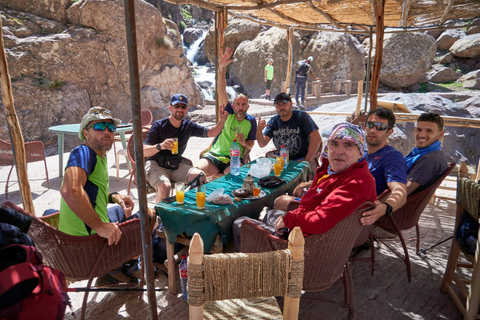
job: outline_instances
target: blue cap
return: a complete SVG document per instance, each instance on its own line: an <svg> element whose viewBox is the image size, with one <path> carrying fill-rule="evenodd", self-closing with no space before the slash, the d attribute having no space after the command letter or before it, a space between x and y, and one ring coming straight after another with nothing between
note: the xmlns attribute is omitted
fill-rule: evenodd
<svg viewBox="0 0 480 320"><path fill-rule="evenodd" d="M172 96L170 104L172 105L172 106L180 103L185 104L188 106L188 100L186 96L182 94L176 94Z"/></svg>

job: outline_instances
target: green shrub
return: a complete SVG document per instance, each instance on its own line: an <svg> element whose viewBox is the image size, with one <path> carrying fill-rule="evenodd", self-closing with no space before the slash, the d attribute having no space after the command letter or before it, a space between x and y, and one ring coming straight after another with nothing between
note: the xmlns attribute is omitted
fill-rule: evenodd
<svg viewBox="0 0 480 320"><path fill-rule="evenodd" d="M186 28L186 25L184 21L180 21L179 30L182 34Z"/></svg>
<svg viewBox="0 0 480 320"><path fill-rule="evenodd" d="M46 77L42 77L44 78L38 78L37 81L38 81L37 85L43 90L52 90L60 88L66 84L66 82L60 81L55 80L53 81Z"/></svg>
<svg viewBox="0 0 480 320"><path fill-rule="evenodd" d="M156 43L158 48L166 47L167 48L173 48L173 44L171 39L167 37L159 37L161 38L157 38Z"/></svg>

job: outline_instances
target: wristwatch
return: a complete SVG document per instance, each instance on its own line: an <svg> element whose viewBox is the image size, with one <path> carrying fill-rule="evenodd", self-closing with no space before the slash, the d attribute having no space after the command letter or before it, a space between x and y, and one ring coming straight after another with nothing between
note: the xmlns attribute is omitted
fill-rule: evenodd
<svg viewBox="0 0 480 320"><path fill-rule="evenodd" d="M161 149L161 145L159 142L156 146L156 149L160 151Z"/></svg>
<svg viewBox="0 0 480 320"><path fill-rule="evenodd" d="M386 209L385 216L389 216L393 213L392 212L393 209L391 205L385 202L384 204L386 205Z"/></svg>

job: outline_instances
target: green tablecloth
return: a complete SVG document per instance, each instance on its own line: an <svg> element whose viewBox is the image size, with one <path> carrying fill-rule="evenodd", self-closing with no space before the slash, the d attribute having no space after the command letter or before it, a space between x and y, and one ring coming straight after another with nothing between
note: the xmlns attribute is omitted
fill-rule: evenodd
<svg viewBox="0 0 480 320"><path fill-rule="evenodd" d="M290 161L287 169L283 171L281 177L287 181L275 188L261 188L266 193L265 197L254 200L245 200L238 202L235 201L233 205L217 205L207 202L204 210L196 209L195 190L193 189L185 193L185 201L183 205L179 205L175 202L169 204L162 202L158 203L155 207L156 213L161 219L165 233L170 243L174 244L176 237L184 232L189 235L193 235L196 231L200 234L204 242L204 248L205 252L209 252L213 246L217 233L221 234L223 243L228 244L233 240L232 229L232 225L234 220L241 216L247 216L257 219L265 206L273 206L274 200L279 196L287 192L292 193L294 188L299 182L306 181L312 173L310 166L307 162ZM220 188L224 188L224 192L230 195L232 191L241 187L249 169L248 165L242 167L240 176L233 176L229 174L206 184L207 196L216 189ZM255 177L255 182L259 181Z"/></svg>

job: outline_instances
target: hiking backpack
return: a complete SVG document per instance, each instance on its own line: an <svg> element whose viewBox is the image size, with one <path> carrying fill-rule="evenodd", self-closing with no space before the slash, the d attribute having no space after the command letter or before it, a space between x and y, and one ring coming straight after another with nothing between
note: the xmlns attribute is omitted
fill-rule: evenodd
<svg viewBox="0 0 480 320"><path fill-rule="evenodd" d="M0 252L0 319L16 319L20 320L25 319L63 319L67 305L71 306L67 292L67 288L65 279L62 272L42 264L42 255L32 246L26 246L18 244L14 244L3 248Z"/></svg>
<svg viewBox="0 0 480 320"><path fill-rule="evenodd" d="M308 63L304 62L302 62L299 67L296 71L296 74L299 75L303 76L305 77L310 69L310 65Z"/></svg>

